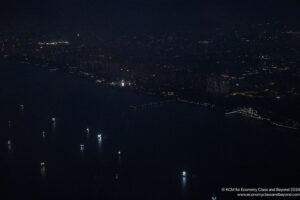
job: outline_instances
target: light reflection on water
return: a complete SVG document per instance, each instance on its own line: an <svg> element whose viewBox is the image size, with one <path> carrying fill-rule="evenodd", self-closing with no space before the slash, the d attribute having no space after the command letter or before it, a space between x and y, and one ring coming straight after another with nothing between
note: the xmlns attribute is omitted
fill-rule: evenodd
<svg viewBox="0 0 300 200"><path fill-rule="evenodd" d="M10 153L12 149L12 145L10 144L8 144L8 150Z"/></svg>
<svg viewBox="0 0 300 200"><path fill-rule="evenodd" d="M102 148L102 138L99 139L98 137L98 147L100 151Z"/></svg>
<svg viewBox="0 0 300 200"><path fill-rule="evenodd" d="M185 191L186 189L187 181L187 177L182 177L182 181L181 186L182 184L182 190Z"/></svg>
<svg viewBox="0 0 300 200"><path fill-rule="evenodd" d="M122 157L119 155L117 161L118 168L121 168Z"/></svg>
<svg viewBox="0 0 300 200"><path fill-rule="evenodd" d="M80 151L83 152L84 152L85 147L83 146L85 145L80 145Z"/></svg>
<svg viewBox="0 0 300 200"><path fill-rule="evenodd" d="M11 152L12 146L11 140L8 140L7 143L8 147L8 151Z"/></svg>
<svg viewBox="0 0 300 200"><path fill-rule="evenodd" d="M46 167L44 166L42 167L41 168L41 175L43 182L46 178Z"/></svg>
<svg viewBox="0 0 300 200"><path fill-rule="evenodd" d="M83 160L84 154L85 146L82 144L80 146L80 156Z"/></svg>
<svg viewBox="0 0 300 200"><path fill-rule="evenodd" d="M45 131L42 131L42 137L45 141L46 135Z"/></svg>
<svg viewBox="0 0 300 200"><path fill-rule="evenodd" d="M55 131L56 127L56 118L52 117L51 122L52 120L52 130Z"/></svg>
<svg viewBox="0 0 300 200"><path fill-rule="evenodd" d="M187 195L186 197L187 193L187 178L188 177L185 176L181 177L181 189L182 199L187 199Z"/></svg>
<svg viewBox="0 0 300 200"><path fill-rule="evenodd" d="M101 156L102 152L102 148L103 138L102 134L98 133L97 136L98 150L98 151Z"/></svg>

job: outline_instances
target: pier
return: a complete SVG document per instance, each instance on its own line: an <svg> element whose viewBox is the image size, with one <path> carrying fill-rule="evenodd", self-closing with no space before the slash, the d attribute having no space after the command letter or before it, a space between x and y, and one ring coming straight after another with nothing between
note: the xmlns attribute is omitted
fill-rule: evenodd
<svg viewBox="0 0 300 200"><path fill-rule="evenodd" d="M140 111L148 109L153 109L151 108L160 107L174 102L177 100L166 100L164 101L152 102L144 104L134 105L130 105L129 108L131 111Z"/></svg>

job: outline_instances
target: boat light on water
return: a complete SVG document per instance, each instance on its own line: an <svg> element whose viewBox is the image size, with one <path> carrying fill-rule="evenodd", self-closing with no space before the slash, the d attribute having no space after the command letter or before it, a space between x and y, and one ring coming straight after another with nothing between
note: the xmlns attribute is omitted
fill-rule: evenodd
<svg viewBox="0 0 300 200"><path fill-rule="evenodd" d="M115 176L115 180L118 180L119 178L119 176L116 172Z"/></svg>
<svg viewBox="0 0 300 200"><path fill-rule="evenodd" d="M8 145L8 150L10 151L12 148L11 141L9 139L7 143Z"/></svg>
<svg viewBox="0 0 300 200"><path fill-rule="evenodd" d="M90 129L88 128L86 128L87 135L88 134L90 133Z"/></svg>
<svg viewBox="0 0 300 200"><path fill-rule="evenodd" d="M19 106L21 111L24 111L24 105L22 104Z"/></svg>
<svg viewBox="0 0 300 200"><path fill-rule="evenodd" d="M45 167L45 162L41 162L40 165L42 168Z"/></svg>
<svg viewBox="0 0 300 200"><path fill-rule="evenodd" d="M118 151L118 155L121 155L121 151Z"/></svg>
<svg viewBox="0 0 300 200"><path fill-rule="evenodd" d="M85 146L82 144L80 146L80 150L83 151Z"/></svg>
<svg viewBox="0 0 300 200"><path fill-rule="evenodd" d="M97 137L100 141L102 139L102 135L100 134L98 134Z"/></svg>
<svg viewBox="0 0 300 200"><path fill-rule="evenodd" d="M183 171L182 173L182 177L186 177L187 174L186 171Z"/></svg>

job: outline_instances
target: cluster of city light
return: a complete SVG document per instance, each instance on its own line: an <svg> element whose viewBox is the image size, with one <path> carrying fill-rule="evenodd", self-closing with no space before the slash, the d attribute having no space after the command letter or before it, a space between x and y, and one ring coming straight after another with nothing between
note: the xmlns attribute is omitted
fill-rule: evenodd
<svg viewBox="0 0 300 200"><path fill-rule="evenodd" d="M51 42L38 42L39 45L44 46L49 46L64 45L69 45L69 41L55 41Z"/></svg>
<svg viewBox="0 0 300 200"><path fill-rule="evenodd" d="M121 87L132 86L132 83L129 81L122 80L117 82L113 81L110 83L108 83L112 86L117 86ZM100 81L99 83L101 83Z"/></svg>

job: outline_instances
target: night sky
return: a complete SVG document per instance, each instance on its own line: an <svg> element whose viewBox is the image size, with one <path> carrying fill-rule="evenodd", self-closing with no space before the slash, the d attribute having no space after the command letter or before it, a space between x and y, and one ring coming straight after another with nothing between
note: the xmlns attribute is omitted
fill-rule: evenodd
<svg viewBox="0 0 300 200"><path fill-rule="evenodd" d="M100 26L111 27L119 29L164 29L168 28L172 29L184 29L199 28L199 26L206 27L224 25L233 25L241 23L244 20L250 22L257 20L261 20L278 19L283 20L295 26L298 25L300 2L288 0L288 1L271 0L265 1L253 0L242 1L190 0L186 1L180 0L108 0L103 1L89 0L29 0L25 1L15 0L2 2L1 9L1 24L12 24L15 26L24 25L45 26L54 26L58 25L69 26L88 26L86 27Z"/></svg>

